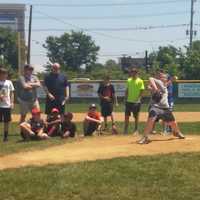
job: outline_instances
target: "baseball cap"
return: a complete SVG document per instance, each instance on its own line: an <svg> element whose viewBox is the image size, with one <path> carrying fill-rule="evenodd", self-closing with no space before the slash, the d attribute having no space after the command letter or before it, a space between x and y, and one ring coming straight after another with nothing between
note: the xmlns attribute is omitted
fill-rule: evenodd
<svg viewBox="0 0 200 200"><path fill-rule="evenodd" d="M27 64L25 65L24 66L24 70L34 70L34 67L32 65L28 64Z"/></svg>
<svg viewBox="0 0 200 200"><path fill-rule="evenodd" d="M91 109L92 108L96 108L96 104L92 104L88 107Z"/></svg>
<svg viewBox="0 0 200 200"><path fill-rule="evenodd" d="M51 111L51 113L59 113L59 110L57 108L53 108Z"/></svg>
<svg viewBox="0 0 200 200"><path fill-rule="evenodd" d="M36 108L33 108L31 112L33 116L34 115L41 114L41 113L40 109Z"/></svg>

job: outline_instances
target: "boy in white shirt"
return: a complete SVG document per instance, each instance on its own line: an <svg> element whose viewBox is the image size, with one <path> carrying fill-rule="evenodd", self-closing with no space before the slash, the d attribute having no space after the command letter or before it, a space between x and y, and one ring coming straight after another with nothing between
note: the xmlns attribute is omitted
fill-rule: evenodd
<svg viewBox="0 0 200 200"><path fill-rule="evenodd" d="M9 124L11 120L11 111L14 107L14 87L11 81L9 80L7 80L8 75L8 71L4 68L0 68L0 122L3 122L4 124L4 131L3 140L4 142L8 141L8 138Z"/></svg>

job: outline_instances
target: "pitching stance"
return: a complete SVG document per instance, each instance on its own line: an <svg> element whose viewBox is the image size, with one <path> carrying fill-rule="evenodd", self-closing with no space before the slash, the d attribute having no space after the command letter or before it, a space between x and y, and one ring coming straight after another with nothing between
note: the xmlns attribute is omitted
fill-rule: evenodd
<svg viewBox="0 0 200 200"><path fill-rule="evenodd" d="M163 120L166 124L170 126L174 135L180 139L184 139L185 137L184 136L179 129L179 128L176 122L173 114L171 110L170 109L168 101L168 93L166 84L167 80L167 78L166 74L162 73L159 72L157 78L152 78L152 76L149 80L149 87L151 90L152 96L150 104L148 120L147 119L146 125L144 131L144 135L138 143L139 144L147 144L150 142L149 135L151 132L154 126L156 121Z"/></svg>

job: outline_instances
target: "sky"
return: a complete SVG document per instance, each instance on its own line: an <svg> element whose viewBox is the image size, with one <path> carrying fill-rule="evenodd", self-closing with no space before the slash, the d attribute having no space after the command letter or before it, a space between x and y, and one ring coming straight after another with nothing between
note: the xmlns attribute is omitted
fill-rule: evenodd
<svg viewBox="0 0 200 200"><path fill-rule="evenodd" d="M32 38L31 61L37 67L37 71L43 71L42 67L48 60L46 56L46 51L41 45L45 43L45 39L50 35L59 36L65 32L72 30L78 31L83 30L87 34L91 35L96 44L100 47L98 62L103 63L109 59L113 59L117 60L121 55L127 55L135 57L143 57L146 49L149 53L158 49L159 46L168 45L173 45L177 47L183 47L184 45L188 45L189 39L186 35L186 31L190 27L184 24L189 24L190 20L190 8L191 0L83 0L59 0L55 1L45 0L0 0L0 3L22 3L27 4L26 15L26 40L27 38L28 21L29 11L29 5L33 3L33 15ZM199 10L200 6L200 1L196 0L195 7L194 24L200 24L200 14ZM154 29L141 29L141 27L151 27L159 26ZM169 25L181 25L178 27L165 27ZM194 39L200 39L200 35L198 32L197 35ZM199 31L199 26L195 25L195 30ZM118 31L108 30L109 29L118 29ZM166 28L157 28L161 26ZM73 4L77 6L69 6ZM92 4L94 6L87 6ZM51 5L49 6L43 4L45 4Z"/></svg>

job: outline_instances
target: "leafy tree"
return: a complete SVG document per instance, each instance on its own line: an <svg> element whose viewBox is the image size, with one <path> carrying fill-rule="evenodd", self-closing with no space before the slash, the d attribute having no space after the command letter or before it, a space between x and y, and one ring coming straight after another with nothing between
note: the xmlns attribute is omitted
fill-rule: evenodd
<svg viewBox="0 0 200 200"><path fill-rule="evenodd" d="M200 41L195 41L194 40L191 51L190 49L186 47L186 53L185 55L181 57L181 62L182 78L187 79L200 79Z"/></svg>
<svg viewBox="0 0 200 200"><path fill-rule="evenodd" d="M172 75L177 75L179 76L181 72L180 65L180 59L183 55L181 49L177 49L176 47L170 45L170 46L159 47L158 51L151 54L150 55L150 61L152 69L151 72L154 72L158 70L159 69L163 69Z"/></svg>
<svg viewBox="0 0 200 200"><path fill-rule="evenodd" d="M0 28L0 54L3 55L4 59L1 59L2 64L7 65L5 66L10 67L14 70L17 70L18 64L17 44L17 34L9 29L5 28Z"/></svg>
<svg viewBox="0 0 200 200"><path fill-rule="evenodd" d="M46 44L45 42L44 46L47 50L47 57L48 55L50 61L53 62L59 62L62 66L64 70L68 70L70 69L76 71L78 71L83 64L87 67L85 68L91 69L91 66L95 63L97 59L97 55L100 48L97 46L95 44L91 37L92 36L87 35L82 32L77 32L73 31L70 33L65 33L59 37L49 36L46 40Z"/></svg>

